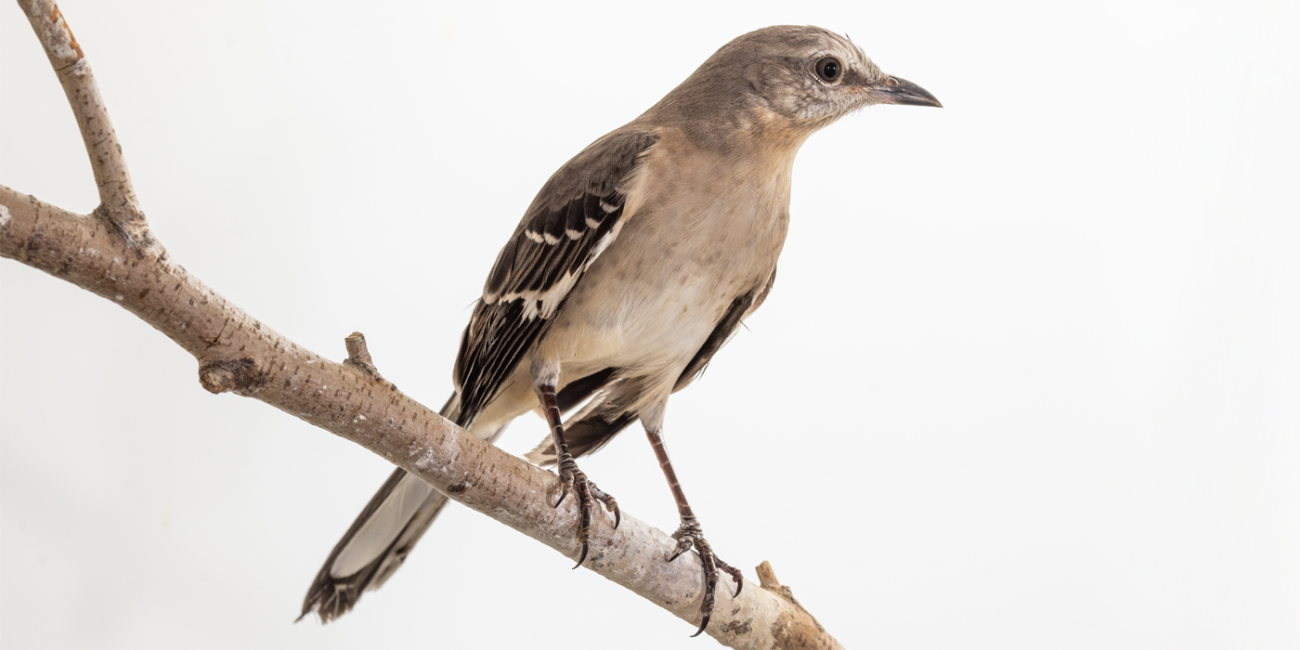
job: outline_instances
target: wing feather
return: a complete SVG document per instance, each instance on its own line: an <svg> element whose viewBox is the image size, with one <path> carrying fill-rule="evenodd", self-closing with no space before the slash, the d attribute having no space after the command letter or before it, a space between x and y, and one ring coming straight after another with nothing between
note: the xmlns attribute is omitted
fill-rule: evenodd
<svg viewBox="0 0 1300 650"><path fill-rule="evenodd" d="M615 238L624 215L627 188L645 153L657 142L657 136L647 131L617 131L599 139L559 170L543 187L499 255L464 334L454 370L455 385L462 398L458 423L467 427L497 395L531 347L543 336L588 267Z"/></svg>

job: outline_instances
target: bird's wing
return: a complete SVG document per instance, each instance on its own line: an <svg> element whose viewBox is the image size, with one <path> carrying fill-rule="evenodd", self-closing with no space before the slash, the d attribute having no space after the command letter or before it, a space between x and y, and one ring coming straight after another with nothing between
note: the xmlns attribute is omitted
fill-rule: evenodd
<svg viewBox="0 0 1300 650"><path fill-rule="evenodd" d="M497 259L463 336L454 371L455 385L461 399L458 423L466 427L493 400L531 346L545 333L590 264L615 240L626 217L627 190L647 151L658 141L654 133L641 130L620 130L599 139L561 168L542 188Z"/></svg>

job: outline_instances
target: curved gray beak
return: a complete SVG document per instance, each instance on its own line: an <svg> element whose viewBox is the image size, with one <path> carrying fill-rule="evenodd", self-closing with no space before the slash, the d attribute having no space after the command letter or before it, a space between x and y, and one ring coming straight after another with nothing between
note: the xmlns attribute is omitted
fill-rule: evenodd
<svg viewBox="0 0 1300 650"><path fill-rule="evenodd" d="M930 93L918 85L899 77L889 76L884 82L868 87L868 92L874 103L938 107L942 108L942 104Z"/></svg>

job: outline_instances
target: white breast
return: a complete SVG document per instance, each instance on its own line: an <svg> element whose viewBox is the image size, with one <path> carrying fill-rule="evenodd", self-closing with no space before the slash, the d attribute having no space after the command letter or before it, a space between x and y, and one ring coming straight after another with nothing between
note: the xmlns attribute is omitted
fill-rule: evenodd
<svg viewBox="0 0 1300 650"><path fill-rule="evenodd" d="M705 155L672 138L664 138L650 153L640 172L626 189L628 213L619 235L579 282L537 352L544 358L558 360L568 377L611 367L628 369L627 375L660 376L670 384L698 351L735 298L764 285L773 271L786 234L792 158L762 161L759 156L723 158Z"/></svg>

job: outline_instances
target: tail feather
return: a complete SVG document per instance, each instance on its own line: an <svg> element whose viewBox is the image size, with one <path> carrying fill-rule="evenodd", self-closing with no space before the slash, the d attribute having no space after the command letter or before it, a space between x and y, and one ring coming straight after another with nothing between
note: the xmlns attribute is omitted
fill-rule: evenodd
<svg viewBox="0 0 1300 650"><path fill-rule="evenodd" d="M299 620L314 610L325 624L350 611L365 591L377 589L399 568L415 544L429 527L448 501L447 497L399 467L385 482L338 542L319 571L307 593ZM505 428L505 423L487 429L475 426L475 433L493 441ZM440 412L444 417L456 420L457 400L455 394Z"/></svg>
<svg viewBox="0 0 1300 650"><path fill-rule="evenodd" d="M308 590L299 620L315 611L323 622L330 622L351 610L366 591L378 588L396 571L448 501L447 497L399 467L380 488L333 549ZM559 399L563 411L570 410L610 383L616 370L608 368L571 382L560 392ZM474 434L491 442L501 434L507 423L475 423L472 427ZM462 425L459 398L454 394L439 413ZM627 425L622 424L601 424L598 428L605 429L615 425L614 433ZM601 436L593 433L591 442L600 442Z"/></svg>
<svg viewBox="0 0 1300 650"><path fill-rule="evenodd" d="M323 622L328 622L348 612L366 590L378 588L401 564L413 546L447 502L447 498L399 467L381 487L334 548L317 575L307 594L299 620L312 611L317 612Z"/></svg>

